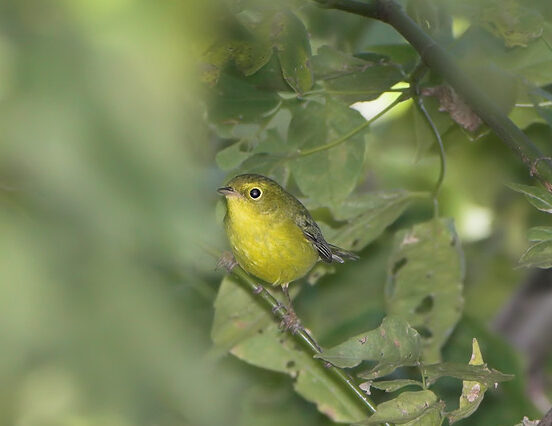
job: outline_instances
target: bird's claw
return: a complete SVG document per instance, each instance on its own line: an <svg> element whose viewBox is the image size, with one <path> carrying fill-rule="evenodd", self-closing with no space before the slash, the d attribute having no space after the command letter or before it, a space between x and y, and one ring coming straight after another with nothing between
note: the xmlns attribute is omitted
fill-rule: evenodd
<svg viewBox="0 0 552 426"><path fill-rule="evenodd" d="M288 309L287 313L283 317L280 323L280 328L285 331L289 330L292 334L296 334L299 331L303 329L300 321L296 314L292 309Z"/></svg>
<svg viewBox="0 0 552 426"><path fill-rule="evenodd" d="M232 253L228 251L225 251L221 256L217 262L216 269L219 270L224 268L225 269L229 272L231 272L236 265L238 264L234 257Z"/></svg>

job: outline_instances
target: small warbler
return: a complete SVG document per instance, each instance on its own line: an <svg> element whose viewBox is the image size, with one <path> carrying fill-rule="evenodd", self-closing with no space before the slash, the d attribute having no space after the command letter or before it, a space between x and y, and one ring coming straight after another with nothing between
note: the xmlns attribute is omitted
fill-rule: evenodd
<svg viewBox="0 0 552 426"><path fill-rule="evenodd" d="M285 190L276 182L264 176L256 174L244 174L233 178L225 186L218 189L219 193L225 196L227 203L227 211L224 221L226 231L235 260L247 272L273 285L280 285L290 304L289 309L293 312L288 291L288 284L306 275L318 260L330 263L334 262L343 263L344 259L357 260L358 256L326 242L319 227L305 207L292 195Z"/></svg>

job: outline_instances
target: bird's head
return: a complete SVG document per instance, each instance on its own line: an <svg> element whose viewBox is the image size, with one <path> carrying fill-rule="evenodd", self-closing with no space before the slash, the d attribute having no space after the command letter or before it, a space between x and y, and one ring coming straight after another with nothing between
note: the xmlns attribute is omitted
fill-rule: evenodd
<svg viewBox="0 0 552 426"><path fill-rule="evenodd" d="M229 208L240 206L247 207L260 213L267 213L281 207L285 202L287 193L278 183L264 176L256 174L244 174L232 178L224 187L218 188L218 192L226 197Z"/></svg>

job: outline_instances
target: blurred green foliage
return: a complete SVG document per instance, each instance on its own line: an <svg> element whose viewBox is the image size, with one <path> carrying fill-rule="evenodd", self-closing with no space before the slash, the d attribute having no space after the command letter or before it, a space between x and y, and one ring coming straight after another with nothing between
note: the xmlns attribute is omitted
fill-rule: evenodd
<svg viewBox="0 0 552 426"><path fill-rule="evenodd" d="M389 28L378 22L317 7L309 2L149 2L142 0L10 0L0 3L0 272L0 425L324 425L332 422L311 403L319 386L278 372L291 367L279 364L269 372L213 349L210 335L221 273L214 270L215 260L202 249L203 244L225 247L224 236L215 216L216 189L228 174L244 170L272 175L305 200L332 239L353 247L358 233L362 260L334 270L315 270L295 301L299 315L325 348L377 327L386 313L385 288L395 233L431 219L434 209L425 194L432 190L440 166L429 130L409 99L367 129L332 150L286 162L285 155L331 142L364 123L359 113L346 107L353 101L374 99L407 76L418 62L415 51ZM526 229L547 224L548 214L537 211L504 183L531 183L527 171L485 127L472 135L439 109L438 99L426 98L426 106L444 138L449 166L439 200L441 216L454 218L465 256L464 315L442 349L443 360L467 364L475 336L489 365L517 378L487 391L484 402L468 422L474 425L505 425L540 416L526 395L523 357L488 326L530 272L514 268L527 246ZM411 2L420 22L437 22L436 38L447 43L464 65L481 64L471 72L498 85L495 92L512 118L550 156L550 108L546 103L552 78L552 10L545 0L526 6L513 1L497 19L492 2L481 12L476 1L434 3L453 15L449 25L422 2ZM431 389L453 410L462 391L460 381L444 378ZM273 346L250 352L257 339L243 342L238 356L251 360ZM393 373L392 380L416 375L406 366ZM298 353L296 371L313 363ZM390 399L387 393L373 389L377 404ZM272 336L283 337L261 310ZM533 230L531 240L543 243L543 233ZM439 76L428 75L427 85L441 84ZM284 348L297 352L287 336Z"/></svg>

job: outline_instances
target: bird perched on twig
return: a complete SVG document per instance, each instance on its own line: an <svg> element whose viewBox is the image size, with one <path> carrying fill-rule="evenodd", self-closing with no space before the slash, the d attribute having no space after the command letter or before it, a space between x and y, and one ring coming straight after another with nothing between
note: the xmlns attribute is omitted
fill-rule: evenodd
<svg viewBox="0 0 552 426"><path fill-rule="evenodd" d="M289 315L284 324L287 328L297 328L297 320L292 307L288 289L290 283L306 275L319 259L328 263L342 263L346 260L358 260L357 255L328 243L325 239L319 227L303 204L274 181L264 176L256 174L244 174L235 177L217 191L227 199L227 211L224 222L234 258L245 271L273 285L280 285L289 303Z"/></svg>

